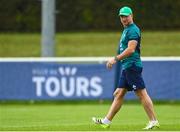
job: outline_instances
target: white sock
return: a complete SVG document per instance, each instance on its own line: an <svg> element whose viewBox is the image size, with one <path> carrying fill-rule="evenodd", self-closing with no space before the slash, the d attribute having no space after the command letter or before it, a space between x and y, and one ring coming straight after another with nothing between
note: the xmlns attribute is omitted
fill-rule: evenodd
<svg viewBox="0 0 180 132"><path fill-rule="evenodd" d="M158 123L158 120L154 120L150 121L150 122L154 124Z"/></svg>
<svg viewBox="0 0 180 132"><path fill-rule="evenodd" d="M158 120L151 120L151 122L158 122Z"/></svg>
<svg viewBox="0 0 180 132"><path fill-rule="evenodd" d="M111 124L111 121L109 120L105 117L102 121L103 124Z"/></svg>

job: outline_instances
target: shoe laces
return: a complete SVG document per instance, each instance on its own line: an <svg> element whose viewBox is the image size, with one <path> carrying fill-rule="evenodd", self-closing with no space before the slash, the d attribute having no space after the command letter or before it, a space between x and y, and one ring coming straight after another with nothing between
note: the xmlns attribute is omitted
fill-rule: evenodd
<svg viewBox="0 0 180 132"><path fill-rule="evenodd" d="M96 118L96 122L100 124L104 124L102 122L102 119L100 118Z"/></svg>

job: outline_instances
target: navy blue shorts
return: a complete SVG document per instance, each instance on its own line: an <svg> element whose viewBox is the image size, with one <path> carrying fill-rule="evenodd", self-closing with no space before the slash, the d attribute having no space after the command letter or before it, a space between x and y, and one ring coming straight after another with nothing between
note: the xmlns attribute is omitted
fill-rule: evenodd
<svg viewBox="0 0 180 132"><path fill-rule="evenodd" d="M132 66L128 68L121 71L120 79L119 81L118 88L125 88L129 91L137 91L139 89L144 89L145 87L145 85L144 81L142 77L142 68L137 66L134 63Z"/></svg>

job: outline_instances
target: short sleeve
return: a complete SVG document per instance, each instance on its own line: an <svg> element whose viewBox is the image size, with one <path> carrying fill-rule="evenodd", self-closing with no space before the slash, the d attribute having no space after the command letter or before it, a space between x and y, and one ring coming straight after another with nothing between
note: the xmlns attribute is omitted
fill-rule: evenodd
<svg viewBox="0 0 180 132"><path fill-rule="evenodd" d="M131 40L137 40L138 41L140 37L140 36L138 32L138 31L132 29L128 31L128 36L127 34L128 38L129 42Z"/></svg>

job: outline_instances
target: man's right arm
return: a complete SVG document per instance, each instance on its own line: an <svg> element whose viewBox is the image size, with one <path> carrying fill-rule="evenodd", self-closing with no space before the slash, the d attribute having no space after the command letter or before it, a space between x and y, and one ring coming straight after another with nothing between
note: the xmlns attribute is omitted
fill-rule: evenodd
<svg viewBox="0 0 180 132"><path fill-rule="evenodd" d="M106 65L108 69L111 69L112 67L117 61L122 60L125 58L129 57L130 55L134 53L138 42L136 40L132 40L128 42L128 46L127 49L126 49L120 54L116 56L116 57L109 60Z"/></svg>

